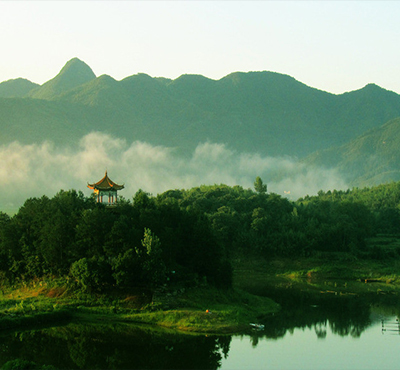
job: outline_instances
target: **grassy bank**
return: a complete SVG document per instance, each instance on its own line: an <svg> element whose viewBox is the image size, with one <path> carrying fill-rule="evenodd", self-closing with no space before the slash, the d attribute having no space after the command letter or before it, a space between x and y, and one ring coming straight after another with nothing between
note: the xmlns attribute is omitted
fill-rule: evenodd
<svg viewBox="0 0 400 370"><path fill-rule="evenodd" d="M166 290L153 295L153 299L148 299L142 291L119 292L111 294L87 294L70 289L64 280L49 280L5 288L0 299L0 329L25 328L46 325L52 325L58 322L69 320L80 321L121 321L155 325L192 332L225 333L243 332L248 329L250 322L257 322L258 316L271 314L279 310L279 306L269 298L255 296L237 289L221 290L210 287L200 287L188 289Z"/></svg>
<svg viewBox="0 0 400 370"><path fill-rule="evenodd" d="M151 323L171 328L189 331L216 333L228 333L241 332L248 329L251 322L256 322L260 317L277 312L279 310L279 306L269 298L256 296L241 290L235 289L226 290L222 291L214 288L207 288L203 287L186 291L176 296L173 300L173 308L143 312L126 316L131 320L139 322ZM171 306L170 297L166 303L165 298L161 298L153 302L154 305Z"/></svg>
<svg viewBox="0 0 400 370"><path fill-rule="evenodd" d="M191 332L226 333L242 332L249 329L249 323L257 322L279 310L279 306L266 296L279 297L278 289L284 289L288 295L303 291L319 294L332 293L342 295L368 294L400 294L400 261L396 258L373 259L357 258L352 254L318 254L311 258L291 259L279 259L243 258L234 260L234 289L221 290L207 286L199 286L195 288L170 287L159 290L153 294L140 289L128 291L112 291L102 294L88 294L78 290L66 280L46 279L16 286L4 287L0 294L0 329L24 328L42 325L51 325L68 320L113 321L121 321L155 325ZM275 292L270 295L268 289Z"/></svg>

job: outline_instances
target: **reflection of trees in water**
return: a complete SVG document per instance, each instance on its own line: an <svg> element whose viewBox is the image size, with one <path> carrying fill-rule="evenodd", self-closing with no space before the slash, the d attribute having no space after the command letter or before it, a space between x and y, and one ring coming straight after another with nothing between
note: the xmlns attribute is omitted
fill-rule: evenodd
<svg viewBox="0 0 400 370"><path fill-rule="evenodd" d="M222 358L227 356L230 348L231 336L192 336L144 330L129 325L105 326L89 326L69 325L69 326L38 331L19 333L7 338L0 338L0 349L2 356L0 363L0 367L9 360L19 358L33 361L38 364L52 365L58 368L81 369L93 368L110 369L160 369L164 368L173 369L216 369L220 367Z"/></svg>
<svg viewBox="0 0 400 370"><path fill-rule="evenodd" d="M313 284L300 282L288 284L286 280L271 280L270 284L264 282L260 284L254 283L242 288L254 294L271 298L282 306L282 311L273 316L268 316L258 319L260 323L265 324L265 330L260 332L250 332L252 345L257 346L259 338L266 337L272 339L283 338L287 332L292 333L296 328L313 330L318 338L323 340L327 337L328 327L334 335L360 337L365 330L371 325L371 307L374 306L374 312L377 306L387 314L400 316L400 298L398 290L394 290L390 287L383 291L372 285L369 291L362 290L358 295L342 291L328 291L322 288L320 283ZM324 286L334 286L325 282Z"/></svg>
<svg viewBox="0 0 400 370"><path fill-rule="evenodd" d="M316 334L319 339L325 339L327 335L327 322L326 320L323 322L318 322L316 323L314 328Z"/></svg>
<svg viewBox="0 0 400 370"><path fill-rule="evenodd" d="M370 307L371 297L346 296L314 294L309 294L305 292L296 293L290 290L290 294L283 294L276 292L273 298L283 306L281 312L273 316L265 317L262 322L265 324L265 331L250 333L252 346L256 346L260 338L265 337L275 339L284 337L287 332L293 333L295 328L302 329L307 328L313 330L319 339L325 339L328 331L328 325L332 333L342 336L360 337L363 331L371 325L370 314ZM378 299L375 294L374 300Z"/></svg>
<svg viewBox="0 0 400 370"><path fill-rule="evenodd" d="M353 337L360 337L361 333L371 324L370 315L370 305L364 300L353 298L347 299L338 299L338 304L332 303L332 308L330 309L329 316L330 325L332 332L341 336L346 336L350 335Z"/></svg>
<svg viewBox="0 0 400 370"><path fill-rule="evenodd" d="M282 294L278 290L279 294L274 295L270 294L271 297L282 305L282 309L279 313L261 318L260 322L265 325L265 329L261 331L250 330L245 334L250 336L251 346L256 347L262 338L275 339L283 338L288 333L293 334L296 329L309 329L314 331L317 338L323 340L327 337L328 327L334 335L358 337L371 325L370 312L371 300L376 301L377 297L341 296L337 295L326 296L321 294L317 295L309 294L305 292L290 292L291 294Z"/></svg>
<svg viewBox="0 0 400 370"><path fill-rule="evenodd" d="M174 369L218 369L221 365L222 358L227 357L230 349L231 336L194 336L147 329L143 330L135 326L126 324L104 325L72 325L57 327L40 331L30 331L15 333L9 336L0 337L0 367L8 361L18 358L35 362L40 365L52 365L59 368L80 369L92 368L111 369L159 369L163 368ZM316 336L322 340L327 337L328 325L332 333L342 336L359 337L370 324L370 304L379 305L383 313L390 307L399 307L399 298L390 296L372 297L309 295L303 294L277 295L274 299L282 304L281 313L259 319L266 326L264 331L250 331L245 335L250 335L251 344L256 347L261 338L282 338L288 333L293 333L296 328L314 330ZM393 314L393 308L388 313Z"/></svg>

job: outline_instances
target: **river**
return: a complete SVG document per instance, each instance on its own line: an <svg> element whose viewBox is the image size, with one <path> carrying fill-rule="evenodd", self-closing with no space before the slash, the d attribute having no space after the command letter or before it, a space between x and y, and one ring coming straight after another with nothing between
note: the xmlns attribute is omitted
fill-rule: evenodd
<svg viewBox="0 0 400 370"><path fill-rule="evenodd" d="M249 330L241 335L192 335L145 326L118 323L111 325L76 323L33 330L3 332L0 336L0 366L18 361L31 361L47 369L242 369L381 369L400 369L399 299L396 293L378 294L360 297L356 296L321 295L317 297L300 294L281 294L282 312L273 316L267 315L259 320L265 325L264 330Z"/></svg>
<svg viewBox="0 0 400 370"><path fill-rule="evenodd" d="M388 316L379 314L373 317L369 326L361 333L352 328L344 333L337 332L334 324L328 320L324 322L301 328L295 328L289 331L283 336L277 339L265 337L257 339L250 337L237 336L233 337L230 346L229 356L222 361L221 369L295 369L299 370L304 369L310 370L333 369L343 370L348 369L360 370L365 369L377 370L392 369L399 369L400 361L400 339L399 324L396 316Z"/></svg>

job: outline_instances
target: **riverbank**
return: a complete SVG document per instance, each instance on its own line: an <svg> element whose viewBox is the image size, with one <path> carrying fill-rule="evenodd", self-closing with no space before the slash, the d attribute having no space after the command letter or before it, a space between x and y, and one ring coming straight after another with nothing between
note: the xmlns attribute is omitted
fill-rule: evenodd
<svg viewBox="0 0 400 370"><path fill-rule="evenodd" d="M380 260L374 259L359 259L350 254L340 253L319 254L310 258L285 259L281 258L268 260L259 258L255 259L247 258L242 260L238 259L234 262L234 286L257 295L259 288L263 286L264 292L269 289L283 288L316 293L354 294L358 295L376 292L384 294L386 292L400 293L400 262L397 258Z"/></svg>
<svg viewBox="0 0 400 370"><path fill-rule="evenodd" d="M159 289L153 294L140 289L127 292L115 291L102 294L89 294L76 290L67 280L45 279L3 289L0 295L0 330L48 325L53 325L59 322L83 320L106 322L119 321L155 325L162 327L194 333L242 333L250 329L250 323L256 323L274 315L281 309L277 302L283 291L288 295L306 292L321 296L328 295L393 294L397 296L400 291L400 263L397 259L373 260L355 259L352 255L338 254L330 254L301 259L273 259L269 260L258 258L235 259L234 264L234 289L222 290L207 286L200 286L189 288L171 287Z"/></svg>
<svg viewBox="0 0 400 370"><path fill-rule="evenodd" d="M207 333L236 333L243 332L249 329L249 323L256 322L260 315L272 315L279 310L279 305L267 297L259 297L238 289L221 290L206 286L187 289L167 290L154 295L151 300L141 291L114 294L114 295L87 294L71 291L62 280L55 281L47 280L4 289L0 301L0 330L31 327L45 325L65 321L90 321L109 322L118 321L156 325L172 329L190 332Z"/></svg>
<svg viewBox="0 0 400 370"><path fill-rule="evenodd" d="M128 315L127 318L136 322L149 323L171 328L193 332L222 333L228 333L232 334L246 331L250 328L249 324L257 322L262 316L273 315L280 310L279 305L269 298L257 296L238 289L220 290L208 287L201 287L178 293L174 297L162 295L155 299L151 304L157 307L150 312L142 312L138 314ZM156 305L167 308L159 310Z"/></svg>

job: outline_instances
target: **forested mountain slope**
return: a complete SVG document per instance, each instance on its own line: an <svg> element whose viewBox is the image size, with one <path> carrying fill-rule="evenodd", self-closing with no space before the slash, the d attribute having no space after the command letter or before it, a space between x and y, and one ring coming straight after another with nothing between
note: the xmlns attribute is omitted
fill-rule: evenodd
<svg viewBox="0 0 400 370"><path fill-rule="evenodd" d="M289 76L271 72L236 72L218 80L213 80L200 75L183 75L174 80L140 74L130 76L118 81L107 75L97 77L88 65L77 58L66 63L57 76L40 86L24 79L11 80L0 83L0 145L16 141L26 144L41 142L45 140L53 141L55 145L77 143L82 136L92 131L101 131L131 142L137 140L146 141L153 145L164 145L189 153L201 142L223 143L236 152L258 153L263 156L286 156L305 158L313 153L319 152L307 159L308 163L341 168L342 172L351 174L349 181L353 184L374 184L382 181L399 179L398 148L385 137L395 137L398 133L395 122L386 123L400 116L400 96L371 83L359 90L337 95L310 87Z"/></svg>
<svg viewBox="0 0 400 370"><path fill-rule="evenodd" d="M316 152L307 158L307 162L318 166L335 168L339 169L342 174L347 177L350 185L359 186L371 186L376 185L390 181L400 181L400 152L399 148L400 136L400 118L396 118L377 128L371 130L352 141L342 146L327 149L323 151Z"/></svg>
<svg viewBox="0 0 400 370"><path fill-rule="evenodd" d="M22 97L27 96L30 92L32 90L39 87L40 85L34 83L26 79L20 78L16 78L18 79L13 79L0 83L0 97Z"/></svg>
<svg viewBox="0 0 400 370"><path fill-rule="evenodd" d="M9 127L28 128L27 132L39 130L41 139L57 140L65 135L60 134L61 126L68 127L69 138L78 138L83 131L100 130L131 140L145 140L152 143L192 150L199 142L209 141L226 143L233 149L267 155L288 155L302 157L318 150L348 142L372 128L377 127L400 115L400 96L375 85L368 85L362 89L340 95L335 95L309 87L289 76L271 72L233 73L219 80L213 80L197 75L184 75L176 79L154 78L144 74L134 75L118 81L107 75L96 77L90 67L76 57L68 62L56 77L39 87L27 89L24 98L1 102L0 128L6 131L1 140L2 144L11 140L30 141L38 137ZM11 91L13 87L0 84L0 93L3 98L15 96ZM48 130L43 130L42 121Z"/></svg>

